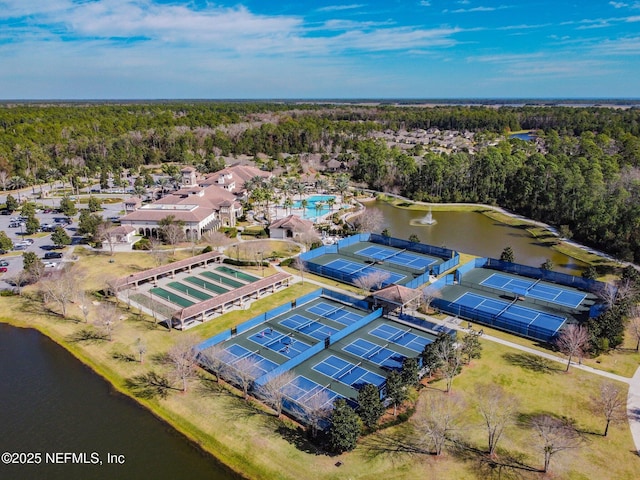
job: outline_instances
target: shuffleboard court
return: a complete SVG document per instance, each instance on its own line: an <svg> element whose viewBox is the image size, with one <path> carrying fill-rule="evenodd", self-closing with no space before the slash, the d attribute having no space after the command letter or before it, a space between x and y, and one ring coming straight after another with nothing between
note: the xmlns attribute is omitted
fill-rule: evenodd
<svg viewBox="0 0 640 480"><path fill-rule="evenodd" d="M213 292L217 294L222 294L228 292L229 290L205 280L200 277L192 276L184 278L185 281L204 289Z"/></svg>
<svg viewBox="0 0 640 480"><path fill-rule="evenodd" d="M342 271L348 274L358 274L355 278L373 273L377 273L381 275L387 275L386 283L396 283L401 281L407 276L374 267L369 265L363 265L359 263L350 261L342 258L338 258L324 265L326 267Z"/></svg>
<svg viewBox="0 0 640 480"><path fill-rule="evenodd" d="M248 337L252 341L289 358L293 358L304 351L311 347L310 345L292 336L291 334L286 334L270 328L266 328Z"/></svg>
<svg viewBox="0 0 640 480"><path fill-rule="evenodd" d="M382 376L368 370L358 364L354 364L338 357L334 355L332 355L313 366L314 370L320 373L338 381L346 385L359 389L369 383L374 385L380 387L385 383L386 379Z"/></svg>
<svg viewBox="0 0 640 480"><path fill-rule="evenodd" d="M338 306L323 302L320 302L306 309L307 312L329 319L347 326L352 324L364 317L354 312L347 310L343 305L338 305Z"/></svg>
<svg viewBox="0 0 640 480"><path fill-rule="evenodd" d="M407 266L414 269L426 269L431 265L437 263L438 259L424 255L419 254L405 250L401 250L371 245L355 252L358 255L381 261L397 264L403 266Z"/></svg>
<svg viewBox="0 0 640 480"><path fill-rule="evenodd" d="M262 356L257 352L253 352L237 344L232 344L225 348L225 361L229 366L234 367L242 359L248 359L247 365L243 365L243 368L248 368L252 371L248 372L254 379L258 378L274 369L278 366L275 362L270 361Z"/></svg>
<svg viewBox="0 0 640 480"><path fill-rule="evenodd" d="M508 292L515 292L530 297L565 306L572 308L577 308L587 295L583 293L565 289L546 283L540 283L540 280L533 280L514 277L498 273L494 273L479 284L482 285Z"/></svg>
<svg viewBox="0 0 640 480"><path fill-rule="evenodd" d="M157 297L162 298L180 306L184 308L195 304L196 303L188 300L161 287L151 288L150 292Z"/></svg>
<svg viewBox="0 0 640 480"><path fill-rule="evenodd" d="M233 277L252 283L260 279L244 272L239 271L225 266L218 266L216 270Z"/></svg>
<svg viewBox="0 0 640 480"><path fill-rule="evenodd" d="M406 357L391 349L387 348L388 344L383 346L378 345L361 338L357 338L351 343L342 348L343 350L371 362L388 369L400 370Z"/></svg>
<svg viewBox="0 0 640 480"><path fill-rule="evenodd" d="M327 401L323 406L331 406L336 399L342 397L330 389L308 379L301 375L284 386L282 390L285 395L300 404L306 404L311 399L322 392L325 393Z"/></svg>
<svg viewBox="0 0 640 480"><path fill-rule="evenodd" d="M179 282L169 282L168 286L185 294L203 301L212 298L212 296L205 293L197 289L181 283Z"/></svg>
<svg viewBox="0 0 640 480"><path fill-rule="evenodd" d="M230 286L234 288L238 288L246 284L238 281L210 271L204 271L199 274L200 276L204 276L210 279L226 285Z"/></svg>
<svg viewBox="0 0 640 480"><path fill-rule="evenodd" d="M399 345L419 353L423 352L426 345L432 342L432 340L413 333L411 328L401 329L389 324L382 324L373 329L368 332L371 335Z"/></svg>
<svg viewBox="0 0 640 480"><path fill-rule="evenodd" d="M288 328L319 340L323 340L328 337L336 333L338 330L328 326L322 323L308 318L298 314L295 314L280 321L280 324Z"/></svg>
<svg viewBox="0 0 640 480"><path fill-rule="evenodd" d="M227 293L229 290L214 283L208 282L204 279L200 277L188 277L183 280L187 282L214 293L220 294L223 293Z"/></svg>

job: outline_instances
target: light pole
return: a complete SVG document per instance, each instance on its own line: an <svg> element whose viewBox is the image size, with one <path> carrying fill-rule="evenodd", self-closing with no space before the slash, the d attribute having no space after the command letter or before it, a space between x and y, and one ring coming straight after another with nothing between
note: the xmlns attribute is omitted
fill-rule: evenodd
<svg viewBox="0 0 640 480"><path fill-rule="evenodd" d="M259 251L257 252L260 256L261 262L260 260L261 272L261 276L264 277L264 273L263 256L263 251Z"/></svg>

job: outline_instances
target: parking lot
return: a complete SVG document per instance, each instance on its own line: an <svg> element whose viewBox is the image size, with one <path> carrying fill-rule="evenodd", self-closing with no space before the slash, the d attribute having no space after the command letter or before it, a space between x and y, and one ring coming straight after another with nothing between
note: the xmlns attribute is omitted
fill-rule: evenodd
<svg viewBox="0 0 640 480"><path fill-rule="evenodd" d="M14 249L0 255L0 289L9 289L14 287L6 281L16 276L23 269L22 254L26 252L33 252L42 260L47 269L59 268L62 263L70 260L71 247L65 247L60 249L56 248L51 239L51 234L57 226L62 226L72 239L72 246L80 243L82 239L77 234L77 218L71 221L64 215L54 210L37 210L36 216L43 231L37 233L33 235L26 235L26 229L20 218L20 212L16 211L8 215L0 215L0 230L4 231L14 244ZM118 216L123 207L122 203L104 205L105 210L99 213L105 218ZM4 203L6 198L0 198L0 203ZM79 208L86 208L86 205L78 205ZM49 204L54 203L48 199ZM49 205L48 209L54 208Z"/></svg>

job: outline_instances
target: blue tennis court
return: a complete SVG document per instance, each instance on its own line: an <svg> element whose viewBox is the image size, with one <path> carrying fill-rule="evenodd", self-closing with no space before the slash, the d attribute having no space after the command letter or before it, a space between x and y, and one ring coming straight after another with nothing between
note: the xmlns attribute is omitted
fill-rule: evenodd
<svg viewBox="0 0 640 480"><path fill-rule="evenodd" d="M427 269L431 264L437 263L438 259L424 255L420 255L406 250L400 250L371 245L354 253L358 255L396 264L416 269Z"/></svg>
<svg viewBox="0 0 640 480"><path fill-rule="evenodd" d="M226 353L225 358L226 363L231 367L240 360L246 358L252 362L251 366L253 371L251 372L254 376L254 378L258 378L279 366L277 364L263 357L257 353L249 350L237 344L232 344L225 348Z"/></svg>
<svg viewBox="0 0 640 480"><path fill-rule="evenodd" d="M469 307L475 310L486 312L502 319L507 319L512 320L520 324L539 326L551 331L556 332L565 322L566 318L541 312L530 308L524 307L511 303L486 297L469 292L467 292L451 303Z"/></svg>
<svg viewBox="0 0 640 480"><path fill-rule="evenodd" d="M382 269L376 268L370 265L363 265L359 263L350 261L342 258L338 258L328 263L324 266L345 272L349 274L361 273L357 276L367 275L372 273L389 274L386 283L396 283L403 280L406 276Z"/></svg>
<svg viewBox="0 0 640 480"><path fill-rule="evenodd" d="M387 379L360 366L339 358L332 355L322 361L314 365L313 369L327 376L347 385L358 389L369 383L379 387L383 385Z"/></svg>
<svg viewBox="0 0 640 480"><path fill-rule="evenodd" d="M390 349L385 346L381 346L360 338L359 338L343 348L343 350L386 368L398 370L402 368L403 363L406 357Z"/></svg>
<svg viewBox="0 0 640 480"><path fill-rule="evenodd" d="M320 302L306 309L306 311L316 315L324 317L347 326L360 320L363 316L348 310L341 305L337 306L323 302Z"/></svg>
<svg viewBox="0 0 640 480"><path fill-rule="evenodd" d="M511 292L557 304L573 308L577 308L587 295L580 292L571 291L552 285L540 283L540 280L533 280L518 278L497 273L496 272L481 282L481 284L504 291Z"/></svg>
<svg viewBox="0 0 640 480"><path fill-rule="evenodd" d="M270 328L266 328L248 337L252 341L260 345L270 349L291 359L311 347L310 345L298 339L293 338L292 334L285 334Z"/></svg>
<svg viewBox="0 0 640 480"><path fill-rule="evenodd" d="M432 342L430 339L411 333L411 327L404 330L388 324L383 324L368 332L370 334L414 351L418 353L422 353L426 345Z"/></svg>
<svg viewBox="0 0 640 480"><path fill-rule="evenodd" d="M297 331L314 338L322 340L336 333L338 330L298 314L295 314L282 320L278 323L288 328Z"/></svg>
<svg viewBox="0 0 640 480"><path fill-rule="evenodd" d="M333 404L333 403L336 398L340 398L340 395L325 387L303 376L299 376L283 387L282 391L290 398L298 403L303 404L313 397L321 392L325 392L327 396L327 405Z"/></svg>

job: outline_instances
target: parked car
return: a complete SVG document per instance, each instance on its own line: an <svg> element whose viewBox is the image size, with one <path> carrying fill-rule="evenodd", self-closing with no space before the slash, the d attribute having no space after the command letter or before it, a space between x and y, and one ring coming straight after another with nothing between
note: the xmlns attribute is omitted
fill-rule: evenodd
<svg viewBox="0 0 640 480"><path fill-rule="evenodd" d="M46 259L62 258L63 256L64 255L60 252L46 252L43 258Z"/></svg>
<svg viewBox="0 0 640 480"><path fill-rule="evenodd" d="M47 268L54 268L58 265L56 263L50 262L44 262L44 267Z"/></svg>
<svg viewBox="0 0 640 480"><path fill-rule="evenodd" d="M8 271L7 267L0 267L0 272L6 272Z"/></svg>
<svg viewBox="0 0 640 480"><path fill-rule="evenodd" d="M0 261L0 267L5 267L9 266L9 263L8 262L3 260L4 261Z"/></svg>

